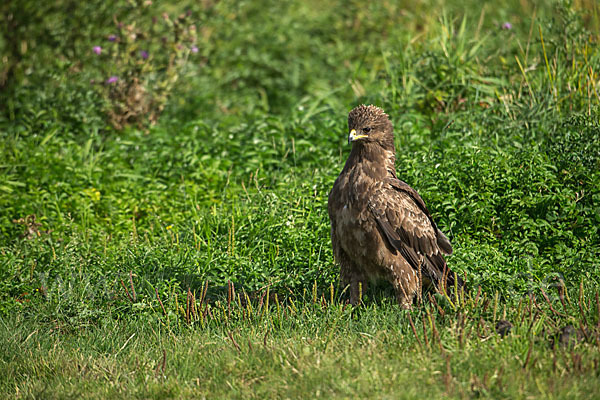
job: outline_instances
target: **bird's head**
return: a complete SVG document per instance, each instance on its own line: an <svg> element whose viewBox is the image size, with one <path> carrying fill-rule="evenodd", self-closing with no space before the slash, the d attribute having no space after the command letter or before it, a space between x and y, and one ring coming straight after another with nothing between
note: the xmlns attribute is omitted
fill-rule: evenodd
<svg viewBox="0 0 600 400"><path fill-rule="evenodd" d="M393 150L393 126L386 113L381 108L371 105L360 105L351 110L348 116L348 126L349 130L348 143L377 143L384 147L391 147Z"/></svg>

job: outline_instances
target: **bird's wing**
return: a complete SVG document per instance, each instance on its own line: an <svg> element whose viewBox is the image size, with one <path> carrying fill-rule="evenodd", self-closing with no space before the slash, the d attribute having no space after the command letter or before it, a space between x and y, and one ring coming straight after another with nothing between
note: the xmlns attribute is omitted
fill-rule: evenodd
<svg viewBox="0 0 600 400"><path fill-rule="evenodd" d="M442 253L451 254L452 250L451 244L445 235L438 229L430 215L423 201L416 191L405 183L395 178L390 178L384 181L380 189L376 191L370 200L369 207L384 235L392 247L399 251L402 256L417 270L421 269L425 276L437 284L447 274L446 265Z"/></svg>
<svg viewBox="0 0 600 400"><path fill-rule="evenodd" d="M341 261L341 253L342 249L341 245L337 236L337 229L336 229L338 213L339 213L340 205L338 200L339 196L338 191L339 191L338 184L339 178L337 179L329 195L328 202L328 212L331 225L331 239L334 257L338 263Z"/></svg>
<svg viewBox="0 0 600 400"><path fill-rule="evenodd" d="M328 203L328 210L331 227L331 237L332 247L334 254L335 259L338 260L338 253L341 247L338 240L336 232L336 214L335 216L336 211L330 193L330 197Z"/></svg>

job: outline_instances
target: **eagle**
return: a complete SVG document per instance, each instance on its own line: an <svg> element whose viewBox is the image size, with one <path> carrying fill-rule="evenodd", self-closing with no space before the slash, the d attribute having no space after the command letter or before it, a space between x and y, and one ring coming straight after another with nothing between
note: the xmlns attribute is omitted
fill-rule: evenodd
<svg viewBox="0 0 600 400"><path fill-rule="evenodd" d="M438 291L454 285L454 274L448 270L444 255L450 255L453 249L449 240L438 228L420 195L411 187L396 176L393 126L387 115L380 107L361 105L351 110L348 116L348 143L352 145L350 154L328 197L328 211L331 224L331 237L335 261L340 265L340 282L343 288L349 287L350 302L356 306L370 281L383 278L392 284L398 304L405 309L411 309L415 296L420 295L423 286L434 286ZM464 282L458 277L456 284L462 286Z"/></svg>

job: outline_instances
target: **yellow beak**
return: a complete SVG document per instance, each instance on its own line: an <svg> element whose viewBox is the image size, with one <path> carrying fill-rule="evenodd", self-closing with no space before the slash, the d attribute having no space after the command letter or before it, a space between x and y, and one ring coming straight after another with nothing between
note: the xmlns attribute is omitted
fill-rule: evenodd
<svg viewBox="0 0 600 400"><path fill-rule="evenodd" d="M368 137L368 135L361 134L357 135L356 133L357 133L355 129L352 129L349 134L348 138L348 142L349 144L352 142Z"/></svg>

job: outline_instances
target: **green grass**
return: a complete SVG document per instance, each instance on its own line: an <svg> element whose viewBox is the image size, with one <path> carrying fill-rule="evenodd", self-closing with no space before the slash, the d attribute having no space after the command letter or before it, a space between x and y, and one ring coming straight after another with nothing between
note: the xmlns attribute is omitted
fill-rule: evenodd
<svg viewBox="0 0 600 400"><path fill-rule="evenodd" d="M475 293L453 302L445 301L441 297L409 314L385 300L354 309L337 301L338 294L333 288L327 293L309 292L286 305L265 291L259 301L245 303L243 293L213 304L189 298L180 299L184 318L171 311L173 306L170 299L150 317L140 316L140 301L132 301L121 311L130 315L120 319L118 310L91 325L74 328L72 321L40 321L47 309L30 316L14 315L2 321L2 388L23 397L69 397L102 398L119 396L189 398L203 397L254 398L305 397L340 398L352 396L383 398L508 397L598 397L598 365L599 359L597 327L586 325L586 336L563 345L556 344L560 323L583 324L597 319L600 305L582 293L568 293L550 309L543 298L525 297L513 308L502 307L498 299ZM507 318L516 323L504 339L494 331L494 321Z"/></svg>
<svg viewBox="0 0 600 400"><path fill-rule="evenodd" d="M112 397L303 398L528 397L587 398L598 396L600 247L600 158L598 8L593 1L578 1L571 5L510 1L503 4L474 2L466 12L462 2L429 0L412 4L345 2L219 2L212 6L180 2L136 10L141 26L163 11L177 13L189 8L198 23L200 54L185 68L157 126L113 131L103 113L105 102L88 82L94 75L91 46L103 44L112 28L112 14L128 11L129 4L117 0L96 5L6 3L0 10L16 28L1 32L0 47L12 66L0 100L0 390L9 397ZM349 151L345 141L347 112L360 102L382 105L395 123L398 176L417 189L456 249L447 262L469 282L464 299L427 298L409 314L398 309L385 285L368 291L360 308L347 307L330 247L326 197ZM567 324L586 332L568 347L550 343ZM500 319L509 319L515 326L503 339L493 330Z"/></svg>

